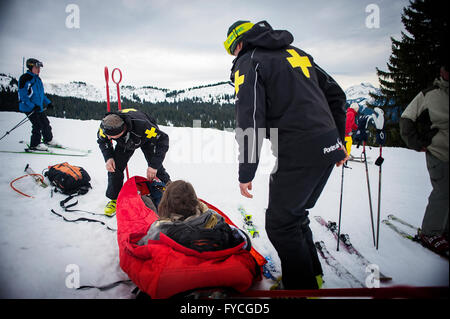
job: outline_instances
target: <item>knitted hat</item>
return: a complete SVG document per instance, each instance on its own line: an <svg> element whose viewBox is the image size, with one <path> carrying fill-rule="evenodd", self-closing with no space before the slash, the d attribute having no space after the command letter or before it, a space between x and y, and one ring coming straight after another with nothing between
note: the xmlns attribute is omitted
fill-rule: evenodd
<svg viewBox="0 0 450 319"><path fill-rule="evenodd" d="M253 27L253 23L249 21L239 20L232 24L229 28L227 34L227 38L225 42L224 41L224 46L227 52L231 55L233 55L234 49L235 51L237 45L240 41L242 39L242 35Z"/></svg>
<svg viewBox="0 0 450 319"><path fill-rule="evenodd" d="M114 136L118 135L123 132L126 127L125 123L121 117L119 115L115 114L108 114L108 115L104 117L102 121L100 126L104 133L105 134L110 136Z"/></svg>

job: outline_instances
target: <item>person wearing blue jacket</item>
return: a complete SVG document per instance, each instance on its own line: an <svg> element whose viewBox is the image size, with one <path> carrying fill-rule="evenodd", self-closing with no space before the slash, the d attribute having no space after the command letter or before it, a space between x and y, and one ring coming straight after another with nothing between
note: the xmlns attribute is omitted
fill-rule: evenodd
<svg viewBox="0 0 450 319"><path fill-rule="evenodd" d="M52 146L58 145L53 139L52 129L49 121L44 111L44 104L49 109L53 108L51 101L46 97L42 81L39 76L40 68L43 67L43 63L38 60L30 57L26 62L28 71L19 78L19 88L18 92L19 98L19 110L27 115L32 125L32 133L29 146L30 150L48 151L47 145ZM43 139L43 143L41 143L41 139Z"/></svg>

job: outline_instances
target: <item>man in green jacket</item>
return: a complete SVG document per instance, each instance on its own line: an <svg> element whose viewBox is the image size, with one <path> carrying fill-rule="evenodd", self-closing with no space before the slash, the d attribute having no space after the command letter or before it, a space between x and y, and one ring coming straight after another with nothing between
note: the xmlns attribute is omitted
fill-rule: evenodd
<svg viewBox="0 0 450 319"><path fill-rule="evenodd" d="M422 224L418 237L423 245L440 254L448 256L449 252L448 236L449 232L449 223L448 219L449 207L449 99L448 91L449 87L449 79L448 64L441 67L440 77L434 81L433 86L419 93L407 107L401 116L400 123L400 129L401 135L408 147L419 152L426 152L427 167L433 189L429 197Z"/></svg>

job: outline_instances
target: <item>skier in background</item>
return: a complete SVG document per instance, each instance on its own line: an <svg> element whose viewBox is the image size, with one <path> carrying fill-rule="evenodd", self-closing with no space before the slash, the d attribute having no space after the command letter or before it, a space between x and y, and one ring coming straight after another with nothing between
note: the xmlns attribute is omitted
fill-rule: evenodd
<svg viewBox="0 0 450 319"><path fill-rule="evenodd" d="M44 103L47 109L52 109L53 107L52 103L45 95L42 81L39 76L41 67L43 67L43 63L38 60L33 58L28 58L26 64L28 71L19 78L19 87L18 91L19 101L19 110L27 115L32 125L32 133L29 146L29 150L48 151L48 146L60 146L53 138L52 129L49 121L44 111Z"/></svg>
<svg viewBox="0 0 450 319"><path fill-rule="evenodd" d="M231 79L235 86L236 106L236 136L240 151L239 178L241 194L246 197L251 198L252 183L257 169L263 138L268 136L270 128L278 131L277 171L271 174L269 190L269 202L266 214L266 231L280 258L282 270L282 283L285 289L318 289L321 284L322 270L309 225L308 210L314 206L322 191L330 175L335 164L341 165L348 159L343 142L345 134L345 94L339 86L328 74L315 64L311 56L299 49L290 45L294 41L291 32L280 30L274 30L265 20L254 24L248 21L236 21L228 30L224 45L227 52L236 57L233 63ZM272 148L276 147L272 140Z"/></svg>
<svg viewBox="0 0 450 319"><path fill-rule="evenodd" d="M358 147L364 142L368 143L369 135L370 135L369 126L373 126L376 132L375 135L375 143L381 146L385 144L386 140L386 137L384 129L384 112L380 107L375 107L370 115L362 115L358 117L357 124L357 129L353 136L353 141L351 142L356 142Z"/></svg>
<svg viewBox="0 0 450 319"><path fill-rule="evenodd" d="M346 115L346 119L345 138L345 142L347 153L347 154L351 156L351 149L353 141L352 140L353 131L355 131L359 128L356 122L356 117L358 113L359 107L358 103L354 102L350 106L347 110Z"/></svg>
<svg viewBox="0 0 450 319"><path fill-rule="evenodd" d="M429 197L422 224L418 237L423 245L440 254L449 256L449 223L448 219L449 207L449 99L448 91L449 84L448 63L440 68L440 77L435 80L432 87L421 92L414 98L401 115L400 124L400 134L408 147L417 151L426 153L426 163L433 189Z"/></svg>

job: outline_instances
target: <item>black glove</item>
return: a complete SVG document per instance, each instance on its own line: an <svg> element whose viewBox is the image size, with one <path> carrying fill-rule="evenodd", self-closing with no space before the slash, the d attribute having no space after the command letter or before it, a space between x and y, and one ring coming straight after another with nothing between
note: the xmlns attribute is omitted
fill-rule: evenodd
<svg viewBox="0 0 450 319"><path fill-rule="evenodd" d="M377 129L376 132L376 143L379 145L384 145L386 141L386 138L384 130L381 130Z"/></svg>
<svg viewBox="0 0 450 319"><path fill-rule="evenodd" d="M384 160L385 159L381 156L379 156L375 162L375 165L380 166L383 164Z"/></svg>
<svg viewBox="0 0 450 319"><path fill-rule="evenodd" d="M369 116L361 116L358 120L358 128L353 138L354 141L359 145L363 142L367 142L368 138L368 129L366 128L368 119L369 119Z"/></svg>
<svg viewBox="0 0 450 319"><path fill-rule="evenodd" d="M52 103L48 103L50 104L47 104L47 110L52 110L54 107Z"/></svg>
<svg viewBox="0 0 450 319"><path fill-rule="evenodd" d="M35 105L32 111L32 112L37 113L39 113L41 111L41 107L37 105Z"/></svg>

